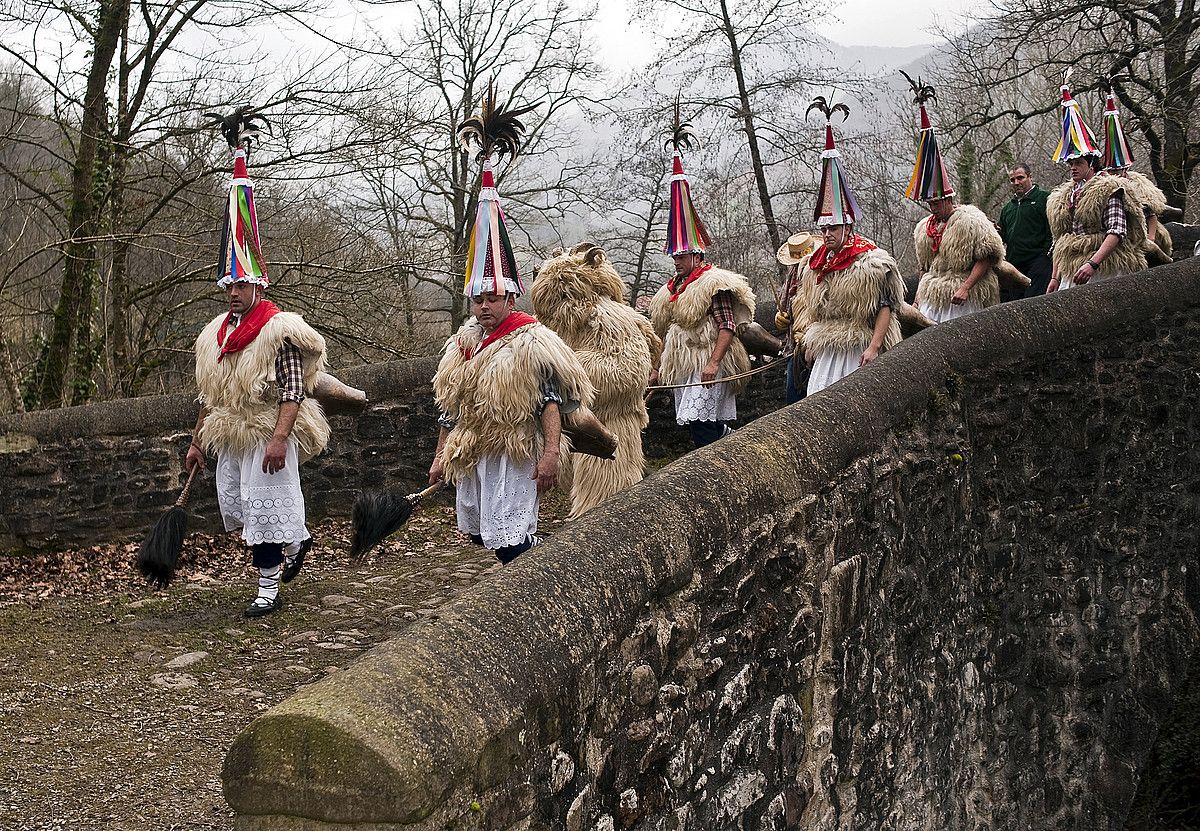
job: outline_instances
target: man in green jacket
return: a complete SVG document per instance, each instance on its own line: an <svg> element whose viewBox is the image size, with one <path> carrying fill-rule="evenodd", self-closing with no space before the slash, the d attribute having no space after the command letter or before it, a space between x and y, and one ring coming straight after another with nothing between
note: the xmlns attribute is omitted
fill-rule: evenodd
<svg viewBox="0 0 1200 831"><path fill-rule="evenodd" d="M999 231L1007 250L1006 259L1031 280L1031 284L1024 293L1025 298L1045 294L1051 276L1052 264L1048 253L1052 243L1052 237L1047 217L1046 206L1049 193L1033 183L1029 165L1025 163L1018 163L1010 171L1009 180L1014 196L1003 208L1000 215ZM1020 299L1020 295L1012 295L1001 286L1001 301Z"/></svg>

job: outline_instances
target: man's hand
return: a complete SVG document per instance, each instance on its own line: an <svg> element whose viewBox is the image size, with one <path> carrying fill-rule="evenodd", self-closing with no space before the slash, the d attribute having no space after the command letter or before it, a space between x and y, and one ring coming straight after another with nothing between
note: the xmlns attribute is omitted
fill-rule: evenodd
<svg viewBox="0 0 1200 831"><path fill-rule="evenodd" d="M556 448L547 448L543 453L536 467L533 479L537 482L538 494L543 493L557 484L559 471L559 454Z"/></svg>
<svg viewBox="0 0 1200 831"><path fill-rule="evenodd" d="M774 319L775 327L778 331L785 331L790 328L791 322L790 315L783 311L777 311Z"/></svg>
<svg viewBox="0 0 1200 831"><path fill-rule="evenodd" d="M701 380L706 386L714 382L717 377L719 370L719 364L711 361L703 368L701 375Z"/></svg>
<svg viewBox="0 0 1200 831"><path fill-rule="evenodd" d="M185 468L190 475L194 467L198 467L200 474L206 470L206 454L194 443L189 446L185 461Z"/></svg>
<svg viewBox="0 0 1200 831"><path fill-rule="evenodd" d="M652 368L649 374L648 379L647 386L654 386L659 384L660 373L658 368Z"/></svg>
<svg viewBox="0 0 1200 831"><path fill-rule="evenodd" d="M1095 273L1095 269L1091 266L1089 262L1085 262L1077 271L1075 274L1074 279L1075 284L1086 284Z"/></svg>
<svg viewBox="0 0 1200 831"><path fill-rule="evenodd" d="M1058 290L1060 285L1060 281L1057 276L1053 276L1049 282L1047 286L1046 294L1053 293Z"/></svg>
<svg viewBox="0 0 1200 831"><path fill-rule="evenodd" d="M264 473L273 474L283 469L286 461L287 451L287 439L273 436L267 443L263 458L262 469Z"/></svg>
<svg viewBox="0 0 1200 831"><path fill-rule="evenodd" d="M866 365L876 359L879 355L879 349L870 344L862 354L859 365L861 367Z"/></svg>
<svg viewBox="0 0 1200 831"><path fill-rule="evenodd" d="M960 286L952 296L950 302L954 305L960 305L966 302L969 298L969 289L964 286Z"/></svg>
<svg viewBox="0 0 1200 831"><path fill-rule="evenodd" d="M429 471L429 476L428 481L431 486L443 480L444 476L444 465L440 455L435 455Z"/></svg>

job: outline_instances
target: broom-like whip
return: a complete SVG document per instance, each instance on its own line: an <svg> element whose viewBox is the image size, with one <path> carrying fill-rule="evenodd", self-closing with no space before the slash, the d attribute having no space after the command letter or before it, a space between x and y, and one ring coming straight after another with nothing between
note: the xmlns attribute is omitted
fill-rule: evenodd
<svg viewBox="0 0 1200 831"><path fill-rule="evenodd" d="M183 540L186 534L188 520L186 506L192 485L200 466L193 465L188 479L175 503L159 517L143 541L137 557L137 569L154 588L165 588L173 579Z"/></svg>
<svg viewBox="0 0 1200 831"><path fill-rule="evenodd" d="M406 523L417 503L445 487L443 482L438 482L417 493L402 495L389 491L361 493L356 500L352 512L352 539L350 553L352 558L360 558Z"/></svg>

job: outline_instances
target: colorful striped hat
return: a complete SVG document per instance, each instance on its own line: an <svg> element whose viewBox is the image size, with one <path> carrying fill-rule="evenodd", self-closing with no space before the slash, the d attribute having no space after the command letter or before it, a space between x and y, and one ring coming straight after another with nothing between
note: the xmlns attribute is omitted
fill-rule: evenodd
<svg viewBox="0 0 1200 831"><path fill-rule="evenodd" d="M480 192L478 198L476 217L470 233L464 283L464 294L470 298L488 294L523 294L525 289L516 265L503 211L495 185L492 160L484 159Z"/></svg>
<svg viewBox="0 0 1200 831"><path fill-rule="evenodd" d="M1065 162L1072 159L1093 156L1099 157L1101 153L1097 148L1093 135L1083 120L1077 103L1072 97L1069 85L1069 70L1067 78L1061 88L1062 96L1062 129L1059 142L1051 157L1054 161Z"/></svg>
<svg viewBox="0 0 1200 831"><path fill-rule="evenodd" d="M267 287L269 282L261 249L253 193L253 186L249 178L246 159L247 151L239 145L234 150L234 167L225 216L217 272L217 286L223 289L235 282L245 282Z"/></svg>
<svg viewBox="0 0 1200 831"><path fill-rule="evenodd" d="M475 220L470 231L464 277L464 294L470 298L488 294L524 294L525 288L517 268L510 238L495 182L492 154L508 155L510 162L519 153L524 137L525 127L518 117L535 109L536 105L509 111L505 103L497 100L495 84L492 80L483 99L480 114L465 120L456 131L460 145L464 151L478 145L478 157L482 162L482 175Z"/></svg>
<svg viewBox="0 0 1200 831"><path fill-rule="evenodd" d="M674 124L667 145L673 147L673 159L667 222L667 237L663 252L673 256L686 253L703 253L712 243L711 237L695 209L690 191L690 185L682 165L682 151L699 145L690 123L681 121L679 103L677 99L674 109Z"/></svg>
<svg viewBox="0 0 1200 831"><path fill-rule="evenodd" d="M918 78L915 82L909 75L901 70L915 93L914 102L918 104L920 115L920 127L915 166L905 193L907 198L917 201L938 200L954 196L954 190L945 164L926 107L928 101L936 101L935 89Z"/></svg>
<svg viewBox="0 0 1200 831"><path fill-rule="evenodd" d="M1105 141L1103 153L1103 166L1109 170L1118 170L1132 167L1134 160L1121 122L1111 78L1102 84L1106 92L1106 100L1104 116L1104 133Z"/></svg>
<svg viewBox="0 0 1200 831"><path fill-rule="evenodd" d="M841 163L841 156L834 143L831 121L833 112L843 112L843 122L849 114L849 108L841 103L830 106L822 96L817 96L806 111L806 117L815 108L826 116L825 148L821 155L822 163L822 176L812 220L819 226L853 224L862 218L862 212L847 179Z"/></svg>

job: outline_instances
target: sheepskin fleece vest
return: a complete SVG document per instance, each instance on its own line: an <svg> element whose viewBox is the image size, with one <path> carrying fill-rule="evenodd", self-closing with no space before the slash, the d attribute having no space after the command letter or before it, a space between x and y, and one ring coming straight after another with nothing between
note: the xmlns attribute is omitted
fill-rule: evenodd
<svg viewBox="0 0 1200 831"><path fill-rule="evenodd" d="M963 204L957 207L947 221L938 252L934 253L927 229L933 219L932 214L919 222L914 230L914 241L919 268L922 274L916 295L941 312L950 307L952 297L968 277L976 261L989 260L992 265L987 272L969 291L968 299L982 309L999 303L999 285L995 265L1006 256L1002 239L990 220L976 206Z"/></svg>
<svg viewBox="0 0 1200 831"><path fill-rule="evenodd" d="M1169 232L1161 220L1162 213L1166 208L1168 203L1164 193L1151 179L1144 174L1134 171L1128 171L1123 178L1125 188L1133 198L1145 208L1149 209L1154 215L1160 218L1157 227L1154 241L1168 258L1173 254L1173 242Z"/></svg>
<svg viewBox="0 0 1200 831"><path fill-rule="evenodd" d="M1098 173L1090 179L1082 190L1076 204L1075 215L1085 229L1083 234L1073 234L1069 198L1073 183L1069 180L1054 189L1047 201L1047 213L1054 241L1052 256L1054 265L1060 277L1072 275L1098 251L1105 239L1103 216L1107 200L1115 194L1121 198L1127 218L1127 233L1099 266L1095 277L1108 277L1139 272L1148 267L1142 247L1146 238L1145 221L1141 206L1126 188L1124 178Z"/></svg>
<svg viewBox="0 0 1200 831"><path fill-rule="evenodd" d="M255 339L243 350L226 355L218 361L220 355L217 334L227 316L223 313L212 320L199 335L195 345L196 363L195 374L200 393L199 399L206 412L199 439L206 451L220 455L227 453L242 454L253 448L265 445L273 433L278 413L278 392L275 361L285 338L301 352L303 368L303 388L307 397L301 403L291 436L296 439L301 463L320 453L328 443L330 430L320 404L311 396L317 375L326 368L325 339L294 312L279 312L264 325Z"/></svg>
<svg viewBox="0 0 1200 831"><path fill-rule="evenodd" d="M872 339L881 296L887 287L899 303L905 297L905 285L895 261L886 251L877 248L860 254L848 268L826 274L819 285L807 258L802 262L800 286L792 306L794 324L793 333L797 343L815 351L850 349L860 352L868 347ZM897 309L892 309L883 345L884 350L895 346L902 338Z"/></svg>
<svg viewBox="0 0 1200 831"><path fill-rule="evenodd" d="M435 402L456 422L444 446L443 459L447 478L456 482L486 455L504 455L517 464L540 458L542 447L539 413L543 399L541 385L544 378L555 378L563 401L578 401L583 406L591 406L594 388L573 351L550 329L539 323L528 324L494 342L470 359L463 358L463 350L471 353L486 336L483 328L473 316L447 342L433 381ZM564 434L559 448L563 459L571 448Z"/></svg>
<svg viewBox="0 0 1200 831"><path fill-rule="evenodd" d="M539 269L530 294L535 315L574 350L595 388L594 413L603 423L609 416L633 412L639 414L643 428L647 422L644 395L646 383L652 364L660 356L662 345L647 319L622 301L624 284L607 260L590 266L583 256L564 254L546 261Z"/></svg>
<svg viewBox="0 0 1200 831"><path fill-rule="evenodd" d="M718 330L710 311L713 296L719 291L727 290L732 293L735 325L754 320L755 298L745 277L736 273L713 267L687 287L674 303L670 301L670 289L665 284L656 294L650 306L651 324L664 343L660 369L660 381L664 384L679 384L700 373L710 360L717 340ZM731 376L746 372L750 367L748 355L740 340L734 337L720 363L718 372L722 376ZM729 382L735 395L746 389L747 378Z"/></svg>

